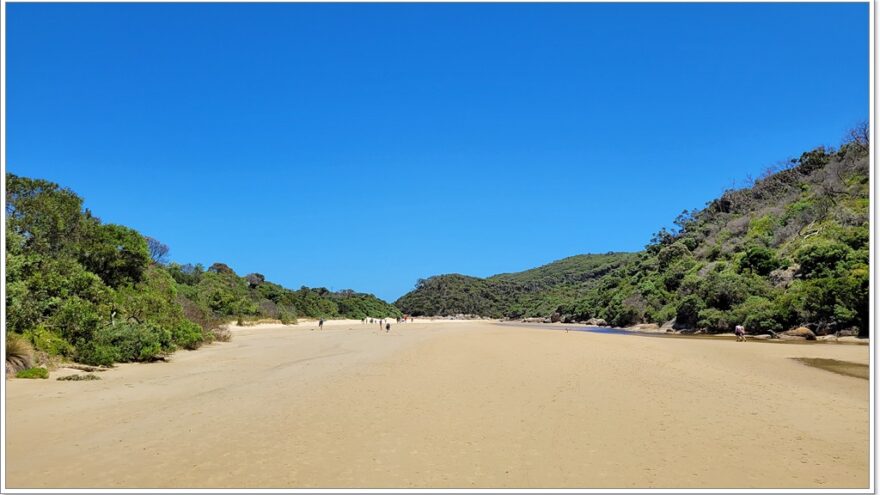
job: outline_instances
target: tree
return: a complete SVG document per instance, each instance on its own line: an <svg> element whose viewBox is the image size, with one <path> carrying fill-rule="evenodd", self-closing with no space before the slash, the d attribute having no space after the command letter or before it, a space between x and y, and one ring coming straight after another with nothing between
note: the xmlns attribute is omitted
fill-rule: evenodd
<svg viewBox="0 0 880 495"><path fill-rule="evenodd" d="M71 249L79 239L81 226L84 215L82 211L82 199L68 189L61 188L56 184L45 180L24 178L8 173L6 188L6 212L8 221L7 228L23 236L26 248L42 254L56 255L65 250Z"/></svg>
<svg viewBox="0 0 880 495"><path fill-rule="evenodd" d="M127 227L112 224L102 225L95 221L91 221L87 230L86 241L81 244L78 259L85 267L96 274L109 286L115 288L125 284L133 284L141 281L145 271L150 263L150 255L146 240L136 231Z"/></svg>
<svg viewBox="0 0 880 495"><path fill-rule="evenodd" d="M170 250L167 245L152 237L147 236L146 240L151 259L158 264L165 264L167 256Z"/></svg>

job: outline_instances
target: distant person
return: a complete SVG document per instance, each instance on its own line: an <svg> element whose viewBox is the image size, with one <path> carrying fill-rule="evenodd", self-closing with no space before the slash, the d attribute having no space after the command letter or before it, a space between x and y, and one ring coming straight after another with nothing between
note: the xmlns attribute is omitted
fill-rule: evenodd
<svg viewBox="0 0 880 495"><path fill-rule="evenodd" d="M385 327L386 333L390 332L391 325L390 323L386 323Z"/></svg>
<svg viewBox="0 0 880 495"><path fill-rule="evenodd" d="M399 318L401 317L397 317L396 319L396 323L398 323L399 324L401 319Z"/></svg>
<svg viewBox="0 0 880 495"><path fill-rule="evenodd" d="M741 341L746 341L745 330L745 328L741 325L736 325L735 330L736 339L738 342Z"/></svg>
<svg viewBox="0 0 880 495"><path fill-rule="evenodd" d="M323 329L324 319L322 318L320 319L319 320L319 330L321 330Z"/></svg>

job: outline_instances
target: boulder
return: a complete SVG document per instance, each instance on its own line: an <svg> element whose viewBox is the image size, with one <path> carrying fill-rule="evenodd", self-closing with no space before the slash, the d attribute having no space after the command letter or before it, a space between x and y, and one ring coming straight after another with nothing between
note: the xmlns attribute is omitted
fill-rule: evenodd
<svg viewBox="0 0 880 495"><path fill-rule="evenodd" d="M562 320L562 316L560 313L556 312L550 316L550 320L553 324Z"/></svg>
<svg viewBox="0 0 880 495"><path fill-rule="evenodd" d="M794 329L789 330L783 333L784 336L793 337L801 337L807 340L816 340L816 336L813 331L806 327L802 326Z"/></svg>
<svg viewBox="0 0 880 495"><path fill-rule="evenodd" d="M599 318L591 318L585 322L587 325L592 326L605 327L609 326L609 325L606 320Z"/></svg>
<svg viewBox="0 0 880 495"><path fill-rule="evenodd" d="M785 288L789 286L793 280L800 266L796 264L789 267L777 269L770 272L768 276L769 281L777 288Z"/></svg>
<svg viewBox="0 0 880 495"><path fill-rule="evenodd" d="M859 329L856 327L851 327L847 329L840 330L837 332L837 336L840 337L855 336L856 338L859 334Z"/></svg>

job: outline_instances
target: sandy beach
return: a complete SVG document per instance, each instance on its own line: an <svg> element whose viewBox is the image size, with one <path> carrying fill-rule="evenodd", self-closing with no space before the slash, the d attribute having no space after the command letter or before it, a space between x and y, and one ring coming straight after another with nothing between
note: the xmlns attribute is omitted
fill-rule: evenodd
<svg viewBox="0 0 880 495"><path fill-rule="evenodd" d="M737 343L726 339L684 339L588 333L500 325L491 321L395 323L390 334L359 322L329 322L322 331L305 321L295 326L263 325L233 329L233 341L173 355L168 363L128 364L100 373L98 381L67 382L54 380L63 370L46 380L7 379L5 448L7 488L288 488L292 487L513 488L867 488L869 484L869 381L807 366L792 358L822 358L869 364L869 345Z"/></svg>

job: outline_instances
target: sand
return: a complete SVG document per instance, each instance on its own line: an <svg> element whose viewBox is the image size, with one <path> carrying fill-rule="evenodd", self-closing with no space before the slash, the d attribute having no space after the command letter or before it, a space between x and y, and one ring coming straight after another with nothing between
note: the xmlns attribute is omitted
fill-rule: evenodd
<svg viewBox="0 0 880 495"><path fill-rule="evenodd" d="M99 374L103 380L83 382L48 380L8 379L6 403L6 485L10 488L287 488L291 487L628 488L867 488L869 484L869 381L808 366L790 358L820 358L868 364L869 346L834 344L795 345L585 333L474 322L395 324L390 335L358 322L330 323L320 332L313 323L234 328L232 341L174 355L169 363L127 364Z"/></svg>

